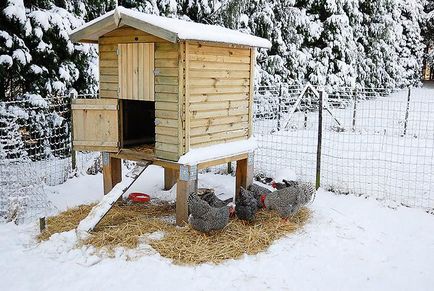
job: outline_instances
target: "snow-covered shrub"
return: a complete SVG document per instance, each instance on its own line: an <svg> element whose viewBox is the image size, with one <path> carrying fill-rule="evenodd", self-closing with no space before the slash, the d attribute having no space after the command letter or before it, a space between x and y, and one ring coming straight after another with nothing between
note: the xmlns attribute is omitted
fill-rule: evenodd
<svg viewBox="0 0 434 291"><path fill-rule="evenodd" d="M96 85L93 70L94 65L91 60L95 57L95 49L88 45L74 44L69 40L68 32L85 22L74 14L74 6L72 1L64 1L64 7L55 6L60 1L23 2L23 0L7 0L0 3L0 43L4 43L0 48L0 100L15 100L19 96L26 94L38 94L44 98L49 94L64 95L71 87L83 93L93 93Z"/></svg>

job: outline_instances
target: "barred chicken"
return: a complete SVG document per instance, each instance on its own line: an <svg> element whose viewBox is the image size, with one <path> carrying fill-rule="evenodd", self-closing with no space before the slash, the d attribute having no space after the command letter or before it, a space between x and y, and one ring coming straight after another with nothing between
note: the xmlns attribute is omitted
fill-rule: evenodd
<svg viewBox="0 0 434 291"><path fill-rule="evenodd" d="M202 189L198 189L198 196L203 200L207 202L210 206L218 208L225 206L226 206L230 203L233 202L233 198L229 198L225 200L222 200L218 198L215 194L214 190L212 189L200 188Z"/></svg>
<svg viewBox="0 0 434 291"><path fill-rule="evenodd" d="M193 229L197 230L201 232L208 233L213 230L221 230L228 224L229 220L230 213L234 212L234 207L232 202L229 205L218 208L210 206L207 202L199 198L196 194L193 193L188 196L188 203L190 215L188 220Z"/></svg>
<svg viewBox="0 0 434 291"><path fill-rule="evenodd" d="M256 199L258 208L261 208L262 206L260 202L260 199L262 195L266 195L272 192L272 191L262 186L255 184L250 184L252 185L248 186L248 190L252 193L255 198Z"/></svg>
<svg viewBox="0 0 434 291"><path fill-rule="evenodd" d="M255 180L260 182L264 184L269 184L273 179L269 177L267 177L263 174L259 174L255 176Z"/></svg>
<svg viewBox="0 0 434 291"><path fill-rule="evenodd" d="M299 182L291 180L290 181L283 179L282 182L277 182L273 181L272 183L272 187L278 190L288 187L293 186L297 187L299 184Z"/></svg>
<svg viewBox="0 0 434 291"><path fill-rule="evenodd" d="M288 187L283 188L275 191L267 195L261 196L261 203L263 207L272 210L276 210L282 218L286 219L291 216L297 213L299 209L305 205L311 200L314 193L315 193L315 189L313 185L309 183L301 183L297 182L297 184L292 184Z"/></svg>
<svg viewBox="0 0 434 291"><path fill-rule="evenodd" d="M235 210L236 214L239 219L244 220L251 222L255 219L256 212L258 208L258 202L254 196L253 193L241 187L239 195L236 198L236 203Z"/></svg>

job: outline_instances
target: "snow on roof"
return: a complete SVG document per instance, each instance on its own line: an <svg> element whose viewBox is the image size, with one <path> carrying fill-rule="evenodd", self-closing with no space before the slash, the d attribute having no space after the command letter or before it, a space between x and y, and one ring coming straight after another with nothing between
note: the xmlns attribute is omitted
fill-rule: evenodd
<svg viewBox="0 0 434 291"><path fill-rule="evenodd" d="M257 141L252 137L246 140L236 141L227 143L208 146L195 149L192 149L188 152L179 158L178 163L188 165L195 165L209 161L215 160L227 157L245 153L253 151L257 148Z"/></svg>
<svg viewBox="0 0 434 291"><path fill-rule="evenodd" d="M202 24L171 18L148 14L136 11L119 6L114 10L107 13L97 18L74 30L70 34L71 40L75 42L82 41L98 41L99 37L123 25L127 25L160 37L174 43L180 40L184 40L205 41L232 44L243 45L253 47L271 48L271 44L269 40L219 26Z"/></svg>

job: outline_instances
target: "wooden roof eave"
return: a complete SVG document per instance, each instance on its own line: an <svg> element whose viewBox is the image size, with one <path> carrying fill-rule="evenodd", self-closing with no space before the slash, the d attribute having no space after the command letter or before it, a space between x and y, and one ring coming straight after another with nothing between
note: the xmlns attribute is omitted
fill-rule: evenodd
<svg viewBox="0 0 434 291"><path fill-rule="evenodd" d="M114 14L100 20L87 27L70 34L70 40L73 42L98 43L98 38L109 32L114 30L119 27L126 25L130 26L153 35L166 40L173 43L177 43L179 40L177 34L148 23L144 22L140 20L129 16L122 13L114 13Z"/></svg>
<svg viewBox="0 0 434 291"><path fill-rule="evenodd" d="M176 33L163 29L159 27L142 21L124 14L122 14L120 23L124 25L127 25L135 28L142 31L146 32L150 34L166 40L173 43L177 43L179 41L178 36Z"/></svg>
<svg viewBox="0 0 434 291"><path fill-rule="evenodd" d="M98 37L115 29L118 27L118 23L117 23L115 18L111 17L107 17L102 19L83 29L77 31L69 35L71 42L83 42L98 41Z"/></svg>

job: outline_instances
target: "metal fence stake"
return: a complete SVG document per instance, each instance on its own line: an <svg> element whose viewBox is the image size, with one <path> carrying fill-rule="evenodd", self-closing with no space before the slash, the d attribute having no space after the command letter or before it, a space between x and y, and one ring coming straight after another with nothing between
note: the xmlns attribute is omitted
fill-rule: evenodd
<svg viewBox="0 0 434 291"><path fill-rule="evenodd" d="M73 125L73 117L72 102L75 97L76 97L74 92L70 92L69 96L70 98L70 124L69 129L70 127L71 145L71 166L73 171L76 170L76 153L73 147L73 141L74 139L72 123Z"/></svg>
<svg viewBox="0 0 434 291"><path fill-rule="evenodd" d="M280 85L279 92L278 100L278 104L277 121L277 130L280 130L281 124L281 115L282 105L281 107L282 100L282 96L283 94L282 89L282 85Z"/></svg>
<svg viewBox="0 0 434 291"><path fill-rule="evenodd" d="M319 93L319 101L318 130L317 152L316 163L316 181L315 186L317 190L320 186L321 168L321 155L322 135L322 121L323 101L323 93L322 89Z"/></svg>
<svg viewBox="0 0 434 291"><path fill-rule="evenodd" d="M39 225L40 233L42 233L46 228L46 218L44 217L40 217L39 220Z"/></svg>
<svg viewBox="0 0 434 291"><path fill-rule="evenodd" d="M352 130L355 131L356 121L357 104L357 89L355 89L354 92L354 103L353 108L352 125Z"/></svg>
<svg viewBox="0 0 434 291"><path fill-rule="evenodd" d="M408 120L409 114L410 101L411 95L411 88L409 85L408 90L408 92L407 103L405 117L404 127L403 136L405 136L407 131Z"/></svg>

